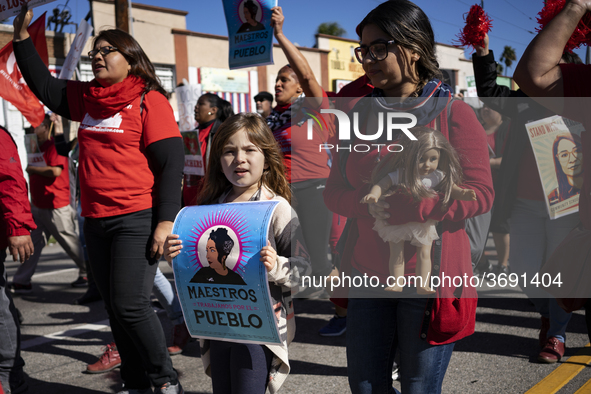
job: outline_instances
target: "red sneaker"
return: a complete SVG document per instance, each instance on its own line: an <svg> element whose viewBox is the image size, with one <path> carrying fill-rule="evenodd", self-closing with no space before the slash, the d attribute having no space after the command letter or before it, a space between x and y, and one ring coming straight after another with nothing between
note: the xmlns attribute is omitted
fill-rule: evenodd
<svg viewBox="0 0 591 394"><path fill-rule="evenodd" d="M168 351L170 355L174 355L179 354L183 351L184 348L191 339L191 336L186 327L185 322L174 326L173 329L172 342L172 346L168 347Z"/></svg>
<svg viewBox="0 0 591 394"><path fill-rule="evenodd" d="M538 355L538 361L542 363L556 363L561 359L564 354L565 350L565 343L561 342L555 337L550 337L547 341L546 345Z"/></svg>
<svg viewBox="0 0 591 394"><path fill-rule="evenodd" d="M115 343L111 343L104 348L104 352L96 363L87 366L87 372L93 374L98 374L107 372L113 370L121 365L121 359Z"/></svg>

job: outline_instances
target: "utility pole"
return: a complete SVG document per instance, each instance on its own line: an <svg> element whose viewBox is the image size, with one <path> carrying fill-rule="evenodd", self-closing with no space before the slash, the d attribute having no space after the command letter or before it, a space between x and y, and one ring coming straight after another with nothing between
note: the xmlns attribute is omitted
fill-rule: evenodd
<svg viewBox="0 0 591 394"><path fill-rule="evenodd" d="M116 28L124 31L131 34L129 23L129 12L128 0L115 0L115 12Z"/></svg>

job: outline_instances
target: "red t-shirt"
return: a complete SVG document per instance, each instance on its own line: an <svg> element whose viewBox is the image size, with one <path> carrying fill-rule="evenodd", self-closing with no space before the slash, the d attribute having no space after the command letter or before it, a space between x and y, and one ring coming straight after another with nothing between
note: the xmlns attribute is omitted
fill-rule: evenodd
<svg viewBox="0 0 591 394"><path fill-rule="evenodd" d="M320 114L320 109L329 109L329 101L325 91L323 94L324 99L320 107L312 109L314 115L320 121L321 127L312 118L313 126L312 140L308 140L308 131L307 120L300 126L291 122L287 122L280 129L273 131L275 138L278 142L283 153L287 179L292 183L315 179L328 178L330 170L329 163L330 157L325 149L320 150L320 145L327 142L330 134L329 129L334 128L331 114ZM305 111L302 107L301 111Z"/></svg>
<svg viewBox="0 0 591 394"><path fill-rule="evenodd" d="M78 134L80 150L79 173L81 194L82 216L94 218L106 217L141 211L153 207L154 176L149 167L145 148L155 142L168 138L181 137L172 109L167 99L161 94L155 91L148 92L143 99L143 114L140 114L140 95L130 104L112 117L105 119L93 119L87 112L84 106L83 95L90 83L76 82L68 82L68 99L72 120L81 122Z"/></svg>
<svg viewBox="0 0 591 394"><path fill-rule="evenodd" d="M589 111L591 82L591 65L560 64L562 73L565 97L586 97L580 100L566 99L564 109L564 116L570 119L582 122L586 131L581 134L584 158L591 158L591 138L589 134L591 133L591 112ZM591 160L585 159L583 162L583 176L584 180L579 199L579 216L586 229L591 229Z"/></svg>
<svg viewBox="0 0 591 394"><path fill-rule="evenodd" d="M30 187L32 203L37 207L43 209L56 209L64 207L70 203L70 194L68 166L68 158L61 156L57 153L53 139L49 139L40 148L47 166L56 167L61 167L62 169L60 176L53 178L46 177L34 174L30 175Z"/></svg>

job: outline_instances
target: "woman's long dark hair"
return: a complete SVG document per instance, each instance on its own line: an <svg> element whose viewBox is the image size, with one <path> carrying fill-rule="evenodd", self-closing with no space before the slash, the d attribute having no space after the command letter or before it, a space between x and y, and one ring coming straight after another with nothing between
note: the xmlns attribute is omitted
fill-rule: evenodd
<svg viewBox="0 0 591 394"><path fill-rule="evenodd" d="M576 147L582 156L582 143L580 138L578 135L567 133L569 134L561 134L556 137L553 143L552 151L554 160L555 172L557 177L558 185L559 197L559 201L563 201L569 197L569 190L574 186L569 183L567 175L564 173L558 157L558 148L560 141L567 140L573 143Z"/></svg>
<svg viewBox="0 0 591 394"><path fill-rule="evenodd" d="M148 92L154 90L159 92L168 98L168 93L164 90L156 73L153 65L137 41L131 35L121 30L111 29L102 31L94 38L92 46L94 48L97 42L101 40L105 41L117 48L119 52L123 55L131 67L129 74L134 75L144 80L145 84L145 91Z"/></svg>
<svg viewBox="0 0 591 394"><path fill-rule="evenodd" d="M381 4L371 11L362 21L357 28L360 39L364 27L371 24L375 25L396 41L396 45L406 48L417 53L420 57L417 63L418 77L416 95L420 92L427 82L434 78L442 78L436 58L436 54L434 34L429 20L425 13L415 4L407 0L390 0Z"/></svg>

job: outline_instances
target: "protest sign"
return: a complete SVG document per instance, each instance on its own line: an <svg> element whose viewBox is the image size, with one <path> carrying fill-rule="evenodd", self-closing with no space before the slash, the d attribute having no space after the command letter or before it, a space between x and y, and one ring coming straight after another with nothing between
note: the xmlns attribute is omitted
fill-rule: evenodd
<svg viewBox="0 0 591 394"><path fill-rule="evenodd" d="M179 235L183 245L181 253L172 260L176 286L188 330L193 337L238 342L262 344L281 344L277 323L271 300L266 268L260 260L260 250L267 244L270 222L278 201L264 201L184 207L178 214L172 232Z"/></svg>
<svg viewBox="0 0 591 394"><path fill-rule="evenodd" d="M189 131L195 129L197 125L194 111L197 102L202 93L201 85L195 84L186 84L175 89L177 99L179 115L179 127L180 131Z"/></svg>
<svg viewBox="0 0 591 394"><path fill-rule="evenodd" d="M11 17L16 16L20 13L22 6L26 3L28 3L28 8L30 9L53 2L54 0L0 0L0 21L7 19Z"/></svg>
<svg viewBox="0 0 591 394"><path fill-rule="evenodd" d="M224 10L228 29L229 43L229 68L233 69L263 65L273 64L273 30L270 25L271 17L271 8L277 6L277 0L223 0Z"/></svg>
<svg viewBox="0 0 591 394"><path fill-rule="evenodd" d="M27 153L27 157L28 165L38 167L42 167L47 166L43 156L43 152L41 152L38 142L37 136L34 134L27 134L23 137L25 137L25 146Z"/></svg>
<svg viewBox="0 0 591 394"><path fill-rule="evenodd" d="M82 51L93 30L92 26L88 24L86 20L83 19L77 29L75 38L71 45L67 56L59 75L59 79L64 79L68 80L72 78L75 69L81 56Z"/></svg>
<svg viewBox="0 0 591 394"><path fill-rule="evenodd" d="M184 174L204 176L204 167L202 158L200 145L198 137L198 131L187 131L181 133L183 139L184 147L185 159Z"/></svg>
<svg viewBox="0 0 591 394"><path fill-rule="evenodd" d="M582 124L557 115L526 124L527 133L532 146L540 178L543 186L546 204L550 219L555 219L578 211L580 189L583 182L583 155L581 141L581 133L585 131Z"/></svg>

